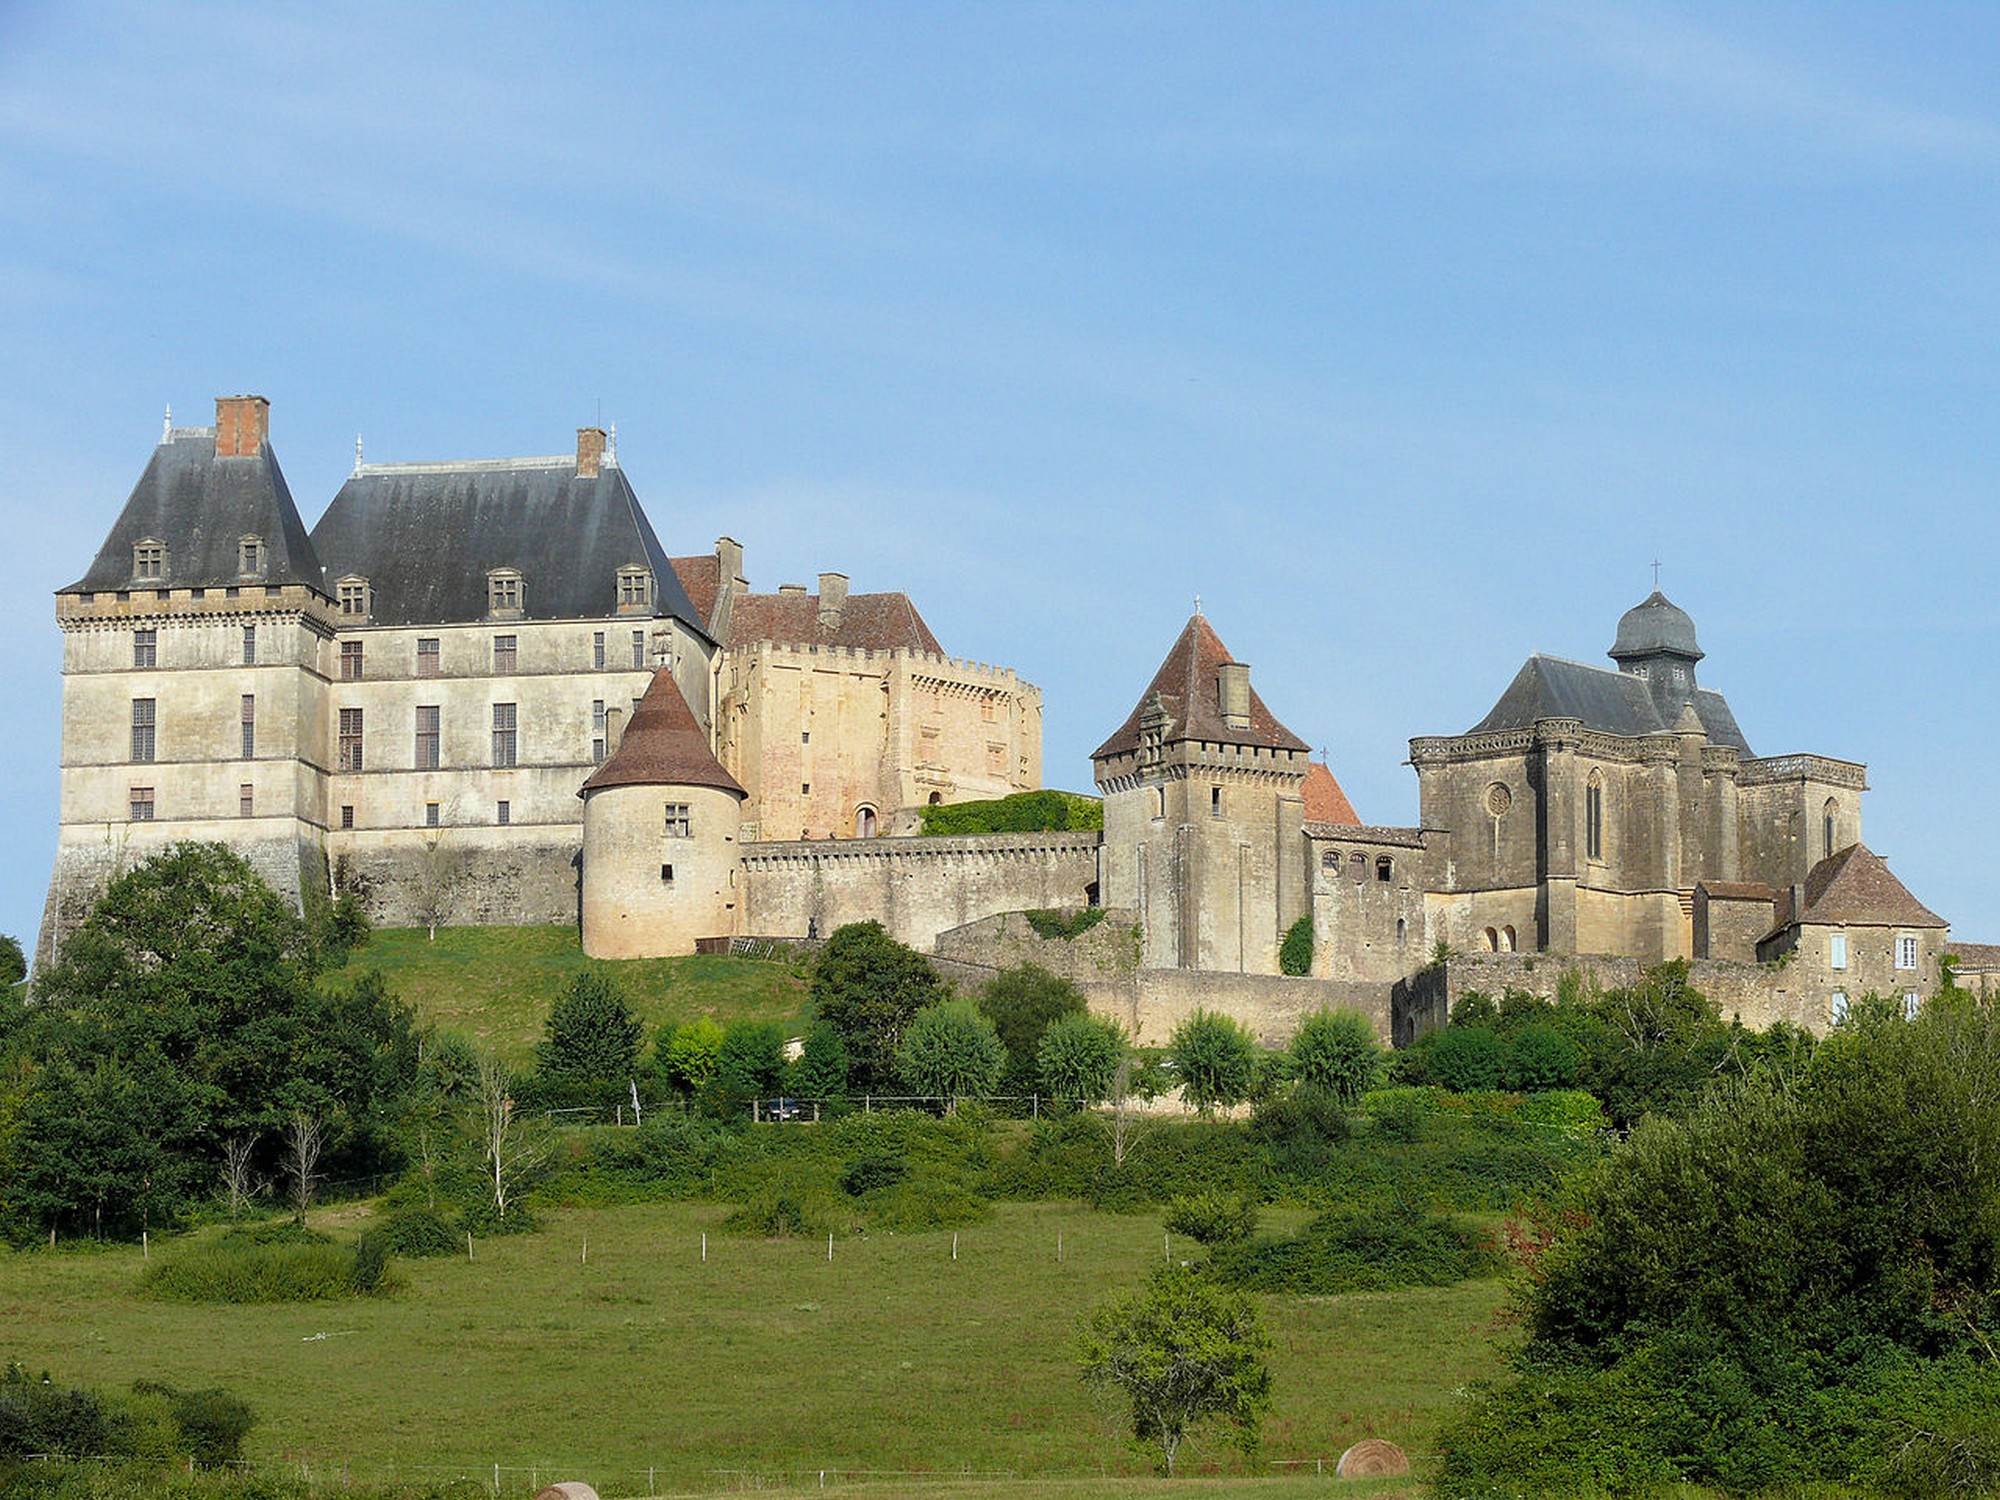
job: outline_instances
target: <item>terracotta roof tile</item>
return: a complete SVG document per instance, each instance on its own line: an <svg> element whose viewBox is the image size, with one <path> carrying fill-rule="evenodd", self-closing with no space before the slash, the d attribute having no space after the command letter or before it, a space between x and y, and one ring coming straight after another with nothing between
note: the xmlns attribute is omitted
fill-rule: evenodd
<svg viewBox="0 0 2000 1500"><path fill-rule="evenodd" d="M1697 888L1705 891L1712 900L1726 900L1771 902L1777 894L1772 887L1757 882L1701 881Z"/></svg>
<svg viewBox="0 0 2000 1500"><path fill-rule="evenodd" d="M1960 972L1989 972L2000 968L2000 944L1961 943L1954 941L1948 944L1947 951L1959 958Z"/></svg>
<svg viewBox="0 0 2000 1500"><path fill-rule="evenodd" d="M1812 867L1803 886L1803 912L1795 911L1791 888L1777 893L1774 931L1798 923L1946 928L1946 921L1922 905L1889 870L1885 862L1859 842L1832 854Z"/></svg>
<svg viewBox="0 0 2000 1500"><path fill-rule="evenodd" d="M617 786L705 786L745 796L744 790L720 764L668 669L656 671L653 681L635 707L616 751L585 781L578 795Z"/></svg>
<svg viewBox="0 0 2000 1500"><path fill-rule="evenodd" d="M1353 806L1326 764L1316 761L1309 764L1303 786L1304 821L1335 826L1359 826L1361 822Z"/></svg>
<svg viewBox="0 0 2000 1500"><path fill-rule="evenodd" d="M1238 730L1225 724L1220 711L1218 679L1221 666L1234 660L1204 616L1192 617L1124 724L1093 753L1093 760L1134 751L1140 746L1140 724L1150 701L1157 695L1169 719L1165 743L1200 741L1305 751L1311 748L1277 720L1252 687L1250 691L1249 726Z"/></svg>
<svg viewBox="0 0 2000 1500"><path fill-rule="evenodd" d="M712 553L698 556L669 558L670 564L704 625L712 626L720 582L720 560Z"/></svg>
<svg viewBox="0 0 2000 1500"><path fill-rule="evenodd" d="M734 598L727 645L736 647L764 640L780 644L844 647L874 651L906 650L942 656L944 651L906 593L848 594L837 628L828 628L820 620L820 596L802 592L771 594L745 593Z"/></svg>

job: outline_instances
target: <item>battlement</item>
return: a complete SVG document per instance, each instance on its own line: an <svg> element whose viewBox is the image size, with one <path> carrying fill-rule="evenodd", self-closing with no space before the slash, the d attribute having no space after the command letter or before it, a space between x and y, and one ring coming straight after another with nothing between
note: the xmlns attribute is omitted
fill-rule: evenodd
<svg viewBox="0 0 2000 1500"><path fill-rule="evenodd" d="M851 646L761 640L748 648L751 653L773 655L781 654L847 661L886 668L898 664L964 677L981 678L1013 686L1026 686L1013 668L900 647L885 651Z"/></svg>

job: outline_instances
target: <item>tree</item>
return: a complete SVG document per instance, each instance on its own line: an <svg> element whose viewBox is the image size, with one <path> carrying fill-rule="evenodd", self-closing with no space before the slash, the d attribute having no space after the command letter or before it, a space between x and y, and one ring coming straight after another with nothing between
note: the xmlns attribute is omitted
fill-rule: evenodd
<svg viewBox="0 0 2000 1500"><path fill-rule="evenodd" d="M849 1065L845 1045L838 1030L823 1021L811 1026L804 1038L800 1055L791 1066L786 1086L789 1093L799 1099L815 1101L836 1101L846 1097Z"/></svg>
<svg viewBox="0 0 2000 1500"><path fill-rule="evenodd" d="M777 1023L738 1021L724 1029L709 1082L703 1091L704 1104L710 1114L725 1118L742 1113L752 1101L775 1094L783 1081L785 1029Z"/></svg>
<svg viewBox="0 0 2000 1500"><path fill-rule="evenodd" d="M634 1072L643 1027L631 1011L618 987L605 975L592 969L578 972L553 1003L545 1021L544 1038L535 1048L538 1070L551 1081L574 1088L609 1085L621 1089Z"/></svg>
<svg viewBox="0 0 2000 1500"><path fill-rule="evenodd" d="M481 1061L479 1073L479 1114L486 1178L499 1225L506 1227L509 1208L516 1205L520 1191L547 1160L554 1145L547 1132L517 1116L511 1093L511 1076L503 1063L490 1057Z"/></svg>
<svg viewBox="0 0 2000 1500"><path fill-rule="evenodd" d="M1289 1047L1294 1073L1299 1084L1324 1090L1350 1106L1377 1081L1384 1064L1384 1050L1371 1023L1356 1011L1344 1009L1320 1009L1302 1020Z"/></svg>
<svg viewBox="0 0 2000 1500"><path fill-rule="evenodd" d="M1280 945L1279 960L1281 973L1292 976L1306 976L1311 974L1314 955L1313 917L1309 914L1300 917L1287 930Z"/></svg>
<svg viewBox="0 0 2000 1500"><path fill-rule="evenodd" d="M970 1000L952 999L924 1008L909 1024L897 1059L899 1070L907 1086L916 1094L946 1097L954 1105L962 1097L980 1097L992 1092L1006 1063L1006 1053L992 1022Z"/></svg>
<svg viewBox="0 0 2000 1500"><path fill-rule="evenodd" d="M1256 1076L1256 1049L1252 1036L1239 1022L1221 1013L1198 1009L1177 1027L1169 1041L1168 1053L1182 1084L1184 1098L1205 1115L1219 1106L1228 1107L1249 1098Z"/></svg>
<svg viewBox="0 0 2000 1500"><path fill-rule="evenodd" d="M663 1028L656 1042L656 1057L659 1070L669 1087L686 1099L696 1098L706 1089L714 1073L724 1036L723 1028L711 1018L705 1016L670 1030Z"/></svg>
<svg viewBox="0 0 2000 1500"><path fill-rule="evenodd" d="M318 1168L324 1145L325 1131L323 1123L319 1118L303 1110L297 1110L285 1121L283 1163L296 1223L302 1225L314 1200L321 1177Z"/></svg>
<svg viewBox="0 0 2000 1500"><path fill-rule="evenodd" d="M903 1032L920 1010L944 997L948 988L922 956L890 937L879 923L871 921L841 926L828 940L815 966L809 994L817 1018L837 1028L848 1050L851 1085L872 1092L892 1091L898 1079L896 1059L903 1042Z"/></svg>
<svg viewBox="0 0 2000 1500"><path fill-rule="evenodd" d="M11 986L19 983L27 977L28 967L20 942L11 935L0 934L0 986Z"/></svg>
<svg viewBox="0 0 2000 1500"><path fill-rule="evenodd" d="M1113 1021L1085 1013L1062 1016L1043 1032L1037 1052L1038 1077L1042 1089L1055 1099L1067 1104L1095 1105L1109 1096L1127 1047L1123 1030Z"/></svg>
<svg viewBox="0 0 2000 1500"><path fill-rule="evenodd" d="M1085 1013L1086 999L1075 983L1030 963L1002 971L982 986L977 999L979 1010L991 1020L1007 1053L1006 1083L1010 1092L1028 1093L1036 1086L1038 1047L1047 1029L1060 1019Z"/></svg>
<svg viewBox="0 0 2000 1500"><path fill-rule="evenodd" d="M1118 1393L1129 1402L1134 1440L1159 1449L1166 1474L1173 1475L1180 1446L1191 1432L1209 1421L1232 1427L1236 1444L1246 1452L1253 1451L1260 1435L1262 1414L1270 1405L1270 1376L1262 1355L1273 1346L1254 1302L1245 1294L1220 1287L1188 1267L1171 1266L1156 1274L1143 1291L1116 1294L1091 1315L1077 1347L1085 1382Z"/></svg>

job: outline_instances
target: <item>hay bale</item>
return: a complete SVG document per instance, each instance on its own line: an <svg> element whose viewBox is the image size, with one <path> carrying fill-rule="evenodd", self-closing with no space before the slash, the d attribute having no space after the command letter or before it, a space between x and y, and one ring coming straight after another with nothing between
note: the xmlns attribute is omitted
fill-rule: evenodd
<svg viewBox="0 0 2000 1500"><path fill-rule="evenodd" d="M1338 1460L1337 1473L1341 1478L1366 1478L1403 1476L1411 1472L1407 1456L1399 1446L1385 1440L1366 1439L1347 1449Z"/></svg>
<svg viewBox="0 0 2000 1500"><path fill-rule="evenodd" d="M599 1500L598 1493L589 1484L578 1481L566 1481L549 1484L536 1493L534 1500Z"/></svg>

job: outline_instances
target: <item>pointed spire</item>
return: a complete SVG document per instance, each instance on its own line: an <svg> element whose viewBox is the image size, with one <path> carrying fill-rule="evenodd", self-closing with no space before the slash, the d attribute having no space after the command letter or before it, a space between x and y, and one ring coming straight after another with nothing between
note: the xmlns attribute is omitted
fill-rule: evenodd
<svg viewBox="0 0 2000 1500"><path fill-rule="evenodd" d="M363 466L363 440L361 435L357 433L354 446L355 455L354 460L354 473L359 474Z"/></svg>
<svg viewBox="0 0 2000 1500"><path fill-rule="evenodd" d="M172 427L172 417L170 403L165 409L161 442L164 443L170 440Z"/></svg>
<svg viewBox="0 0 2000 1500"><path fill-rule="evenodd" d="M603 462L606 466L614 468L618 467L617 448L617 427L614 421L608 428L606 449Z"/></svg>

